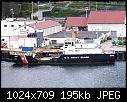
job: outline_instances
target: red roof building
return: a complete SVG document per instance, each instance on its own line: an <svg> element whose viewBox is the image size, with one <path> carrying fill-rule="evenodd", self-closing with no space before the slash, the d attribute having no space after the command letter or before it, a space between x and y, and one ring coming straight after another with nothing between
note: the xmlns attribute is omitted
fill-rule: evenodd
<svg viewBox="0 0 127 102"><path fill-rule="evenodd" d="M67 27L82 27L87 26L87 18L85 17L67 17L67 19L65 25Z"/></svg>
<svg viewBox="0 0 127 102"><path fill-rule="evenodd" d="M52 20L49 20L45 21L35 23L29 24L28 25L28 26L36 29L41 30L52 27L58 26L61 25L57 22Z"/></svg>
<svg viewBox="0 0 127 102"><path fill-rule="evenodd" d="M34 33L36 29L36 32L42 32L43 34L43 36L45 36L56 33L62 31L62 27L61 24L60 24L56 21L52 20L49 20L45 21L38 21L35 23L29 24L27 25L27 29L29 29L29 33Z"/></svg>
<svg viewBox="0 0 127 102"><path fill-rule="evenodd" d="M65 23L65 27L68 28L72 28L77 27L75 28L79 31L83 30L87 30L87 18L85 17L67 17L67 19Z"/></svg>
<svg viewBox="0 0 127 102"><path fill-rule="evenodd" d="M91 31L113 31L115 32L114 37L116 34L116 37L126 37L126 12L124 11L91 11L88 18L88 23L87 21L88 25L88 30Z"/></svg>
<svg viewBox="0 0 127 102"><path fill-rule="evenodd" d="M89 16L88 19L88 24L123 24L125 22L125 18L126 14L125 11L91 11Z"/></svg>

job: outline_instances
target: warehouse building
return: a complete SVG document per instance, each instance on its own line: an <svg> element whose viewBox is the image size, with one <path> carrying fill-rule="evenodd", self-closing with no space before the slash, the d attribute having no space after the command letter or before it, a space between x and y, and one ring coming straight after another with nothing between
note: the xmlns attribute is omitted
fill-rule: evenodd
<svg viewBox="0 0 127 102"><path fill-rule="evenodd" d="M119 37L126 37L126 15L125 11L91 11L89 16L88 19L88 23L87 21L88 27L88 31L114 31L116 32L116 36Z"/></svg>

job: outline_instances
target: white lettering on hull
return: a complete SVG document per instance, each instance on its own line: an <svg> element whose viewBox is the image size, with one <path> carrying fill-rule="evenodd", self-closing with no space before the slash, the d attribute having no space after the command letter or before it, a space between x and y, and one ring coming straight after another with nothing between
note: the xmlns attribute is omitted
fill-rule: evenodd
<svg viewBox="0 0 127 102"><path fill-rule="evenodd" d="M66 56L68 57L64 57L64 59L86 59L90 57L88 56L82 56L78 57L80 56L70 57Z"/></svg>

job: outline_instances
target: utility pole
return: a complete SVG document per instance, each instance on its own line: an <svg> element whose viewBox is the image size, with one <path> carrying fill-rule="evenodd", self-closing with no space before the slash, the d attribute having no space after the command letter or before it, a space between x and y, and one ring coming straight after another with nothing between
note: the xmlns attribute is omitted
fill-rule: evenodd
<svg viewBox="0 0 127 102"><path fill-rule="evenodd" d="M96 3L96 12L97 10L97 1Z"/></svg>
<svg viewBox="0 0 127 102"><path fill-rule="evenodd" d="M19 8L19 14L21 10L21 4L18 4Z"/></svg>
<svg viewBox="0 0 127 102"><path fill-rule="evenodd" d="M12 16L12 18L14 18L13 14L14 15L13 9L10 9Z"/></svg>
<svg viewBox="0 0 127 102"><path fill-rule="evenodd" d="M90 9L90 0L89 1L89 11Z"/></svg>
<svg viewBox="0 0 127 102"><path fill-rule="evenodd" d="M39 10L39 0L38 2L38 12Z"/></svg>
<svg viewBox="0 0 127 102"><path fill-rule="evenodd" d="M33 0L32 3L32 14L31 18L33 21Z"/></svg>
<svg viewBox="0 0 127 102"><path fill-rule="evenodd" d="M85 9L86 13L86 18L87 16L87 11L89 10L87 6Z"/></svg>

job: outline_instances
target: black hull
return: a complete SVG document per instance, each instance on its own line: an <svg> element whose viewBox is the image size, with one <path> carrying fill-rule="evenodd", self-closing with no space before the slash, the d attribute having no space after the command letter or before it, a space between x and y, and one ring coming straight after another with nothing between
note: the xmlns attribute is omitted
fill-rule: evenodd
<svg viewBox="0 0 127 102"><path fill-rule="evenodd" d="M80 55L62 55L58 58L52 58L52 59L47 61L45 60L46 61L42 60L44 61L40 60L36 60L38 59L31 57L33 56L26 56L26 58L28 62L27 66L28 65L80 65L78 64L82 65L86 64L84 65L95 64L114 64L115 60L115 55L113 54L82 54ZM17 61L16 64L21 65L23 65L23 63L20 57L19 56Z"/></svg>

